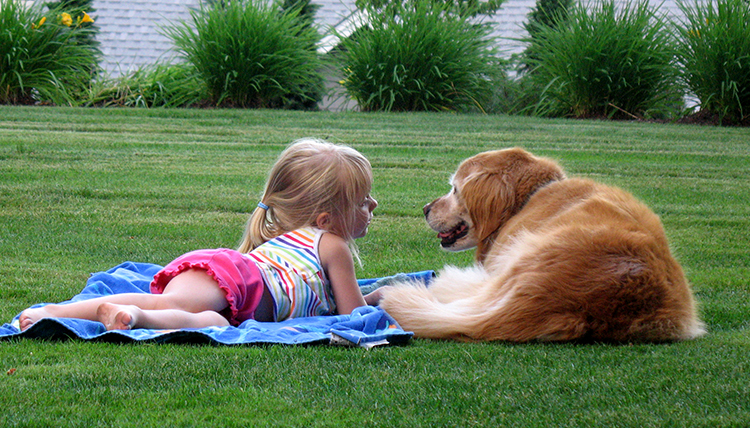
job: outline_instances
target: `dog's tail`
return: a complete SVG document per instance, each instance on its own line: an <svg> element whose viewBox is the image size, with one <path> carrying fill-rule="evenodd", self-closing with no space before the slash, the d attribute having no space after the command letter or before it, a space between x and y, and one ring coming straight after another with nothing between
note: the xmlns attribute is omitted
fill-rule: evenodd
<svg viewBox="0 0 750 428"><path fill-rule="evenodd" d="M407 282L396 284L385 291L380 306L398 321L403 329L414 332L416 337L468 341L475 340L472 333L476 332L477 326L482 320L478 309L482 307L482 302L477 301L480 290L489 279L485 270L480 268L459 269L447 266L428 289L423 282Z"/></svg>
<svg viewBox="0 0 750 428"><path fill-rule="evenodd" d="M448 268L442 271L428 288L423 284L399 284L386 291L379 305L396 319L403 329L414 332L416 338L449 339L463 341L497 341L526 342L535 340L552 341L568 341L578 339L586 333L586 321L580 313L558 312L548 305L548 299L540 301L532 296L517 293L511 284L503 284L503 277L492 277L481 266L466 269Z"/></svg>
<svg viewBox="0 0 750 428"><path fill-rule="evenodd" d="M380 306L396 319L404 330L415 332L416 337L438 339L470 340L467 334L471 316L466 305L466 301L460 301L448 303L442 303L436 300L433 294L422 284L398 284L386 292Z"/></svg>

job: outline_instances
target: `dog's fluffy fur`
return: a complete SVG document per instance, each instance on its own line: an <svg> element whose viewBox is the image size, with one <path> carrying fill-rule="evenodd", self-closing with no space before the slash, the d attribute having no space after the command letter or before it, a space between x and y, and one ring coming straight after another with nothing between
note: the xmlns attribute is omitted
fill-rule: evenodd
<svg viewBox="0 0 750 428"><path fill-rule="evenodd" d="M443 247L450 252L476 248L476 266L466 269L446 267L429 287L418 284L400 284L385 290L381 306L407 330L413 331L416 337L470 341L671 341L695 338L705 332L697 316L692 293L681 267L671 254L660 219L651 210L624 191L583 179L568 178L556 163L516 148L482 153L463 161L451 180L452 191L423 207L427 222L437 233Z"/></svg>

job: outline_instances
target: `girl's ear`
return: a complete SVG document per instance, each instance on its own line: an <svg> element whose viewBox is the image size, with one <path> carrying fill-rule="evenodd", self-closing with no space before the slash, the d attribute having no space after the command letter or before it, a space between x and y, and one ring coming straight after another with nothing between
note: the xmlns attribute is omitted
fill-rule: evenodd
<svg viewBox="0 0 750 428"><path fill-rule="evenodd" d="M316 217L316 219L315 224L317 228L324 230L329 230L331 225L331 217L329 213L328 212L324 212L320 214Z"/></svg>

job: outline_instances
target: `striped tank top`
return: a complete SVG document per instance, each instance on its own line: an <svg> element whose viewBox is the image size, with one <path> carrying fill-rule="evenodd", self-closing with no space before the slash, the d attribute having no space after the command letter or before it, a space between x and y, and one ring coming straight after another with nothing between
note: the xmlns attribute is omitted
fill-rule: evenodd
<svg viewBox="0 0 750 428"><path fill-rule="evenodd" d="M336 309L330 284L323 271L318 252L318 243L324 231L316 228L302 228L285 234L270 240L251 251L247 256L255 261L262 275L263 279L275 302L275 321L281 321L291 318L334 314Z"/></svg>

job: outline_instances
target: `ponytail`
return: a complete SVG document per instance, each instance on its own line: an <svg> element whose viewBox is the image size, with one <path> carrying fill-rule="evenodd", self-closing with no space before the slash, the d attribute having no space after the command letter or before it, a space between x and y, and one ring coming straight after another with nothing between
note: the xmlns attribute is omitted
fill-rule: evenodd
<svg viewBox="0 0 750 428"><path fill-rule="evenodd" d="M270 214L270 208L264 204L260 203L248 220L238 251L244 253L248 253L265 242L276 236L275 230L269 220Z"/></svg>

